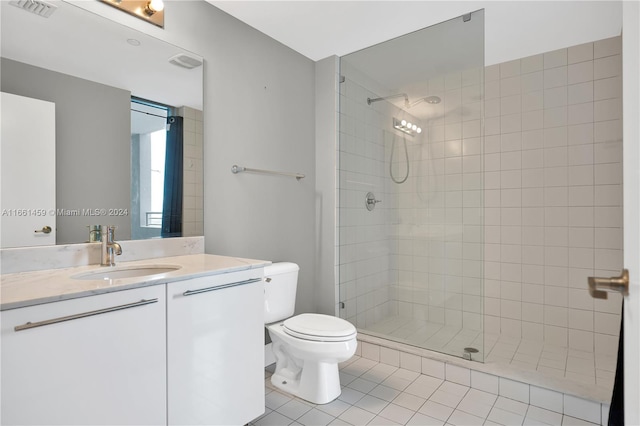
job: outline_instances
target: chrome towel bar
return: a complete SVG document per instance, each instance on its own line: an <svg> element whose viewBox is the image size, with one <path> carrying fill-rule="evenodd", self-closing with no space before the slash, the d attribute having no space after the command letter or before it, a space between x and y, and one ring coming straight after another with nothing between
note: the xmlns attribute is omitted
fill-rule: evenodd
<svg viewBox="0 0 640 426"><path fill-rule="evenodd" d="M304 174L273 171L260 169L256 169L244 167L236 165L233 165L231 169L232 173L236 174L242 172L256 173L267 174L277 175L290 177L294 177L298 180L305 178Z"/></svg>

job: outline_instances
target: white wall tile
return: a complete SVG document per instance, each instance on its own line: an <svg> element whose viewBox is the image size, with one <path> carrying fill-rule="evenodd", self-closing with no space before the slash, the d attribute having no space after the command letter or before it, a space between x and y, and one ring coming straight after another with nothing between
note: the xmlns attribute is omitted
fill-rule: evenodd
<svg viewBox="0 0 640 426"><path fill-rule="evenodd" d="M573 329L568 329L568 336L569 348L587 352L594 352L594 333L590 331L579 330ZM588 371L592 372L593 368ZM572 364L569 361L568 364Z"/></svg>
<svg viewBox="0 0 640 426"><path fill-rule="evenodd" d="M564 409L564 414L570 416L591 422L599 424L601 420L601 407L599 403L594 402L575 397L565 394L563 407Z"/></svg>
<svg viewBox="0 0 640 426"><path fill-rule="evenodd" d="M445 376L446 380L466 386L470 386L471 382L471 376L470 369L461 367L446 363L445 366Z"/></svg>
<svg viewBox="0 0 640 426"><path fill-rule="evenodd" d="M549 69L544 69L544 87L545 89L562 86L567 84L567 66L560 66L560 67Z"/></svg>
<svg viewBox="0 0 640 426"><path fill-rule="evenodd" d="M593 79L595 80L619 76L621 75L621 67L622 69L621 56L619 55L615 55L593 60Z"/></svg>
<svg viewBox="0 0 640 426"><path fill-rule="evenodd" d="M610 408L610 404L601 404L601 423L599 423L603 425L608 423Z"/></svg>
<svg viewBox="0 0 640 426"><path fill-rule="evenodd" d="M622 42L621 37L613 37L606 39L600 40L593 43L594 47L594 58L599 58L608 56L621 54L622 48Z"/></svg>
<svg viewBox="0 0 640 426"><path fill-rule="evenodd" d="M561 49L545 53L544 54L544 59L543 61L544 65L544 69L554 68L562 66L567 65L567 49Z"/></svg>
<svg viewBox="0 0 640 426"><path fill-rule="evenodd" d="M500 78L504 78L516 76L520 75L521 71L521 66L519 58L518 60L515 60L499 64L500 72Z"/></svg>
<svg viewBox="0 0 640 426"><path fill-rule="evenodd" d="M571 64L591 60L593 59L593 43L585 43L585 44L574 46L568 48L568 63Z"/></svg>
<svg viewBox="0 0 640 426"><path fill-rule="evenodd" d="M590 81L578 84L568 85L568 104L577 104L591 102L594 100L594 84ZM606 99L604 97L600 99ZM604 92L604 88L602 91Z"/></svg>
<svg viewBox="0 0 640 426"><path fill-rule="evenodd" d="M606 99L595 101L593 104L593 121L599 122L602 121L614 120L618 120L622 118L622 100L618 98L611 99Z"/></svg>
<svg viewBox="0 0 640 426"><path fill-rule="evenodd" d="M593 70L594 66L593 61L587 61L585 62L576 63L568 66L568 84L575 84L590 81L594 79L594 75Z"/></svg>
<svg viewBox="0 0 640 426"><path fill-rule="evenodd" d="M543 68L543 54L538 54L540 55L536 55L520 59L521 65L521 73L524 74L542 70Z"/></svg>
<svg viewBox="0 0 640 426"><path fill-rule="evenodd" d="M530 398L530 386L524 383L515 381L500 377L499 380L499 395L518 401L529 404Z"/></svg>
<svg viewBox="0 0 640 426"><path fill-rule="evenodd" d="M611 77L605 79L595 80L593 83L593 97L595 100L599 100L615 98L622 98L622 85L620 77Z"/></svg>
<svg viewBox="0 0 640 426"><path fill-rule="evenodd" d="M497 395L499 392L499 378L496 376L475 370L471 370L471 387L486 392Z"/></svg>
<svg viewBox="0 0 640 426"><path fill-rule="evenodd" d="M520 94L521 92L521 81L520 76L513 76L515 77L502 78L500 81L500 94L502 97Z"/></svg>
<svg viewBox="0 0 640 426"><path fill-rule="evenodd" d="M594 104L587 102L568 106L568 116L567 120L569 125L574 125L588 123L592 123L594 120ZM605 113L601 113L602 118L597 121L603 121L609 119ZM609 99L604 101L598 101L601 102L609 102Z"/></svg>
<svg viewBox="0 0 640 426"><path fill-rule="evenodd" d="M396 350L384 347L380 347L380 361L381 363L398 367L400 366L400 354L398 350Z"/></svg>
<svg viewBox="0 0 640 426"><path fill-rule="evenodd" d="M562 393L535 386L530 386L530 403L531 405L555 412L559 413L563 413L563 395Z"/></svg>
<svg viewBox="0 0 640 426"><path fill-rule="evenodd" d="M361 356L364 358L370 359L374 361L380 361L380 346L376 345L366 342L360 342L361 350Z"/></svg>
<svg viewBox="0 0 640 426"><path fill-rule="evenodd" d="M422 362L421 357L411 354L404 352L400 352L400 368L401 368L416 372L421 372L422 366Z"/></svg>

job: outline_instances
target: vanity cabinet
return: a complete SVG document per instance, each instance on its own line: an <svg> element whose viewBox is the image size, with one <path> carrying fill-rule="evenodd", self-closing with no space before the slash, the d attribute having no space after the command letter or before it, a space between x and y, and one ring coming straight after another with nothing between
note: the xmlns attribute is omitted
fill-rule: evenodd
<svg viewBox="0 0 640 426"><path fill-rule="evenodd" d="M3 425L96 425L166 425L166 296L164 284L10 310L1 312L1 419Z"/></svg>
<svg viewBox="0 0 640 426"><path fill-rule="evenodd" d="M263 268L205 277L167 284L168 425L222 425L245 424L264 413L264 303Z"/></svg>

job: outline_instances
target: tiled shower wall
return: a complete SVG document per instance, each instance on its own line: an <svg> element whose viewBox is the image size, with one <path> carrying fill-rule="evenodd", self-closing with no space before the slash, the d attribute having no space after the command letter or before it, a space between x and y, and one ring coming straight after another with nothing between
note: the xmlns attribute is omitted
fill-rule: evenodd
<svg viewBox="0 0 640 426"><path fill-rule="evenodd" d="M389 255L388 214L385 201L386 195L381 190L384 186L384 147L382 141L382 119L376 111L367 105L367 97L378 97L372 92L364 88L361 81L363 77L358 78L359 84L354 79L346 63L341 63L342 73L347 76L340 88L340 140L338 156L339 178L339 199L338 203L339 219L339 259L340 301L345 305L339 312L341 317L349 320L358 327L365 327L388 315L391 308L389 296ZM384 202L377 205L374 211L370 212L365 208L365 195L370 191Z"/></svg>
<svg viewBox="0 0 640 426"><path fill-rule="evenodd" d="M385 101L367 103L367 98L377 98L388 91L351 66L345 61L341 61L341 73L346 79L340 86L340 140L338 156L339 178L339 261L340 299L344 304L344 308L339 310L340 316L363 328L371 325L390 315L398 315L398 302L393 289L397 281L397 269L392 265L398 261L395 257L397 246L397 189L391 186L389 176L389 139L392 117L399 117L400 109ZM371 191L380 202L375 207L373 211L368 211L365 206L365 195Z"/></svg>
<svg viewBox="0 0 640 426"><path fill-rule="evenodd" d="M617 348L620 319L621 298L611 293L607 300L591 298L587 290L587 276L618 276L622 267L622 138L621 37L616 37L488 67L485 72L485 140L484 144L485 210L485 332L544 342L580 350L614 354Z"/></svg>

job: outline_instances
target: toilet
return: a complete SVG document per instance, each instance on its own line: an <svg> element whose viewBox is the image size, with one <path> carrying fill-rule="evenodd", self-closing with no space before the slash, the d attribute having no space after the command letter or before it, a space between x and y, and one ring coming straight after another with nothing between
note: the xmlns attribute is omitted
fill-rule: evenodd
<svg viewBox="0 0 640 426"><path fill-rule="evenodd" d="M338 363L345 361L354 355L357 345L357 331L351 323L333 316L307 313L293 316L294 311L299 267L296 263L282 262L265 267L265 302L264 307L265 323L272 342L272 348L276 361L276 369L271 378L272 385L283 391L315 404L325 404L334 400L341 394L341 389L338 368Z"/></svg>

